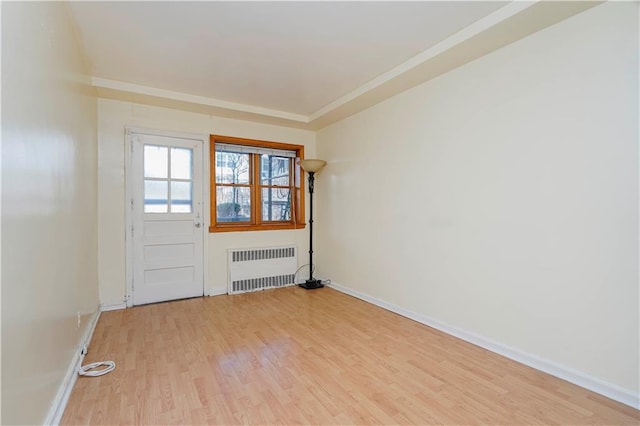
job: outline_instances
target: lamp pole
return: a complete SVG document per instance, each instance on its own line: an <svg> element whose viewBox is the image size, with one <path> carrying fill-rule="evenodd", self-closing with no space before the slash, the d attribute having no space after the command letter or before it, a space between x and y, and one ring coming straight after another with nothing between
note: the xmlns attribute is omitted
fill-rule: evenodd
<svg viewBox="0 0 640 426"><path fill-rule="evenodd" d="M317 280L313 280L313 260L312 262L313 254L313 196L314 190L315 172L309 172L308 183L309 183L310 205L310 213L309 226L310 234L309 243L310 241L309 250L309 278L306 283L312 285L320 287L324 286Z"/></svg>
<svg viewBox="0 0 640 426"><path fill-rule="evenodd" d="M308 180L310 199L310 209L309 230L310 234L309 239L309 279L307 279L305 283L299 284L300 287L307 289L315 289L324 287L321 281L313 278L313 197L314 191L315 173L321 169L327 162L320 160L300 160L299 163L302 168L309 173Z"/></svg>

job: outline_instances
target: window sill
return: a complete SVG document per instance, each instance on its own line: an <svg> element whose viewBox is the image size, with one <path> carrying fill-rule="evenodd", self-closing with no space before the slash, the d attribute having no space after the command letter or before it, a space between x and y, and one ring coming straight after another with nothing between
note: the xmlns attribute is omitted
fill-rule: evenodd
<svg viewBox="0 0 640 426"><path fill-rule="evenodd" d="M288 223L286 224L279 224L257 225L231 225L213 226L209 227L209 233L226 232L234 232L257 231L289 230L304 229L306 225L305 223L295 224Z"/></svg>

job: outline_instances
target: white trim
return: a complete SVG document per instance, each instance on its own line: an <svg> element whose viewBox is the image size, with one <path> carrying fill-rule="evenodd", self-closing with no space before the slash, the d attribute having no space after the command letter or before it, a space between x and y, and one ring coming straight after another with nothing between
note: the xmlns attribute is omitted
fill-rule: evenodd
<svg viewBox="0 0 640 426"><path fill-rule="evenodd" d="M478 35L492 27L510 18L537 3L537 1L515 1L508 4L448 37L435 45L425 50L361 86L316 111L309 116L309 121L313 121L325 115L351 101L396 78L405 74L442 53Z"/></svg>
<svg viewBox="0 0 640 426"><path fill-rule="evenodd" d="M200 141L203 143L202 150L203 171L202 175L203 229L203 295L207 296L209 292L209 228L210 216L209 147L210 139L209 135L203 134L154 129L127 125L125 129L125 278L126 282L125 291L125 307L133 307L133 239L130 232L133 225L133 214L130 204L133 194L131 186L133 174L132 138L133 134L169 137L174 138ZM115 310L124 308L118 306L112 309L106 307L102 310Z"/></svg>
<svg viewBox="0 0 640 426"><path fill-rule="evenodd" d="M123 303L113 304L103 305L102 303L100 306L100 311L102 312L119 310L126 309L127 307L127 303L125 302L121 302Z"/></svg>
<svg viewBox="0 0 640 426"><path fill-rule="evenodd" d="M71 360L69 366L48 413L43 424L46 425L58 425L63 415L70 396L78 376L77 372L85 356L86 350L89 346L100 315L101 310L96 310L89 321L82 336Z"/></svg>
<svg viewBox="0 0 640 426"><path fill-rule="evenodd" d="M132 134L144 131L140 129L129 127L125 127L125 184L125 228L124 232L125 246L125 301L126 307L133 307L133 250L133 240L130 231L133 227L133 212L130 204L133 197L132 186L131 184L133 176L132 167L132 153L133 141Z"/></svg>
<svg viewBox="0 0 640 426"><path fill-rule="evenodd" d="M482 336L444 323L424 315L406 309L333 282L327 286L344 293L365 301L453 336L533 368L564 380L609 398L640 410L640 394L636 394L615 384L609 383L581 372L556 363L552 361L497 342Z"/></svg>
<svg viewBox="0 0 640 426"><path fill-rule="evenodd" d="M208 136L204 138L202 158L203 156L202 186L203 214L202 221L204 230L203 237L203 276L204 296L212 296L210 286L209 255L209 241L210 235L209 230L211 219L210 196L211 192L210 181L210 137Z"/></svg>
<svg viewBox="0 0 640 426"><path fill-rule="evenodd" d="M124 131L128 134L132 133L153 136L157 136L190 140L201 141L209 141L209 134L192 133L177 131L166 130L149 128L136 126L126 126Z"/></svg>
<svg viewBox="0 0 640 426"><path fill-rule="evenodd" d="M306 115L298 114L250 105L226 101L218 99L195 95L151 87L98 77L92 77L92 87L109 89L179 101L225 109L235 111L251 113L266 116L285 119L298 122L307 123L310 118Z"/></svg>
<svg viewBox="0 0 640 426"><path fill-rule="evenodd" d="M228 292L226 288L218 288L214 289L210 289L209 294L208 292L207 296L211 296L226 295L228 294Z"/></svg>

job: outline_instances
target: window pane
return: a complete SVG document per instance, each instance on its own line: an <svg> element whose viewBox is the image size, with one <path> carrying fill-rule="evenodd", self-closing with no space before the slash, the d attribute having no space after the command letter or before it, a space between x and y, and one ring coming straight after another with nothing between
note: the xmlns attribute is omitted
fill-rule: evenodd
<svg viewBox="0 0 640 426"><path fill-rule="evenodd" d="M262 221L287 221L291 220L290 195L290 190L282 188L262 188Z"/></svg>
<svg viewBox="0 0 640 426"><path fill-rule="evenodd" d="M216 183L231 183L248 184L250 181L250 154L246 154L229 152L220 152L216 151L216 167L215 169Z"/></svg>
<svg viewBox="0 0 640 426"><path fill-rule="evenodd" d="M144 145L144 177L151 178L168 178L168 149L167 147L151 145Z"/></svg>
<svg viewBox="0 0 640 426"><path fill-rule="evenodd" d="M183 182L171 181L171 213L191 213L192 209L192 182Z"/></svg>
<svg viewBox="0 0 640 426"><path fill-rule="evenodd" d="M157 181L145 180L144 185L144 213L167 213L168 195L168 181Z"/></svg>
<svg viewBox="0 0 640 426"><path fill-rule="evenodd" d="M216 187L216 205L217 222L249 222L251 219L250 187Z"/></svg>
<svg viewBox="0 0 640 426"><path fill-rule="evenodd" d="M290 163L291 159L286 157L282 157L265 154L261 156L261 179L262 185L289 186L289 177Z"/></svg>
<svg viewBox="0 0 640 426"><path fill-rule="evenodd" d="M171 148L171 179L192 179L192 149L176 148Z"/></svg>

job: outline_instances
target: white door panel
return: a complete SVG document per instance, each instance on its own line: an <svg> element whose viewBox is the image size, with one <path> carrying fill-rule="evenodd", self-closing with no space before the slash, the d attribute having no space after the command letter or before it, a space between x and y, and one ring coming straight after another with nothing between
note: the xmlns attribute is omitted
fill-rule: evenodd
<svg viewBox="0 0 640 426"><path fill-rule="evenodd" d="M132 149L132 163L133 253L133 305L191 297L202 296L204 292L203 267L203 242L204 234L203 219L203 140L133 133L131 137Z"/></svg>

